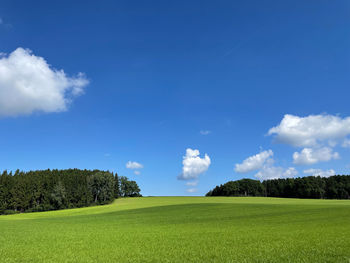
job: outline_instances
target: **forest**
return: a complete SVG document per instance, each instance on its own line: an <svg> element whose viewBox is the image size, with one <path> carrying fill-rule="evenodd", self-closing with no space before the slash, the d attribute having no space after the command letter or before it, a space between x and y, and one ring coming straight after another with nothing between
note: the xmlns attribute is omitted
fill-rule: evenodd
<svg viewBox="0 0 350 263"><path fill-rule="evenodd" d="M231 181L216 187L205 195L208 196L261 196L272 197L295 198L326 199L350 199L350 175L336 175L326 178L317 176L312 176L295 178L277 179L265 180L261 182L257 180L247 179L243 179L235 181Z"/></svg>
<svg viewBox="0 0 350 263"><path fill-rule="evenodd" d="M110 203L116 198L121 197L130 197L141 196L139 187L136 182L128 179L127 177L119 176L108 171L71 169L61 170L42 170L25 172L17 170L13 173L5 170L0 175L0 214L9 214L21 212L32 212L54 210L69 208L73 208Z"/></svg>

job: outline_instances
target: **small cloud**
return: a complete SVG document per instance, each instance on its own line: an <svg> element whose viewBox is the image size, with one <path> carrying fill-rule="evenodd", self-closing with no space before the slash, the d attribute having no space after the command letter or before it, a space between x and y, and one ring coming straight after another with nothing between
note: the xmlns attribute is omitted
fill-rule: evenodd
<svg viewBox="0 0 350 263"><path fill-rule="evenodd" d="M126 168L131 169L142 169L143 167L144 166L140 163L133 161L128 161L126 164Z"/></svg>
<svg viewBox="0 0 350 263"><path fill-rule="evenodd" d="M209 130L201 130L200 133L202 135L208 135L212 132Z"/></svg>
<svg viewBox="0 0 350 263"><path fill-rule="evenodd" d="M193 193L197 192L197 189L195 188L190 188L186 190L188 193Z"/></svg>
<svg viewBox="0 0 350 263"><path fill-rule="evenodd" d="M325 162L329 161L333 159L338 159L340 158L338 153L333 151L331 148L327 147L323 147L321 148L315 149L309 148L305 148L300 152L294 152L293 156L293 160L294 164L301 165L311 165L320 162Z"/></svg>
<svg viewBox="0 0 350 263"><path fill-rule="evenodd" d="M187 182L186 181L186 186L197 186L199 182L198 179L197 181Z"/></svg>
<svg viewBox="0 0 350 263"><path fill-rule="evenodd" d="M135 170L133 171L135 175L139 175L142 173L138 170L143 168L143 165L140 163L133 161L128 161L126 164L126 168L128 169Z"/></svg>
<svg viewBox="0 0 350 263"><path fill-rule="evenodd" d="M273 156L273 152L272 150L268 150L259 153L255 155L251 156L246 159L240 164L236 164L235 167L235 171L238 173L246 173L257 170L263 167L265 163L272 159L270 158Z"/></svg>
<svg viewBox="0 0 350 263"><path fill-rule="evenodd" d="M277 167L268 165L265 166L254 176L260 180L266 180L284 178L288 178L295 177L298 173L298 172L294 167L290 167L286 169L285 169L282 167Z"/></svg>

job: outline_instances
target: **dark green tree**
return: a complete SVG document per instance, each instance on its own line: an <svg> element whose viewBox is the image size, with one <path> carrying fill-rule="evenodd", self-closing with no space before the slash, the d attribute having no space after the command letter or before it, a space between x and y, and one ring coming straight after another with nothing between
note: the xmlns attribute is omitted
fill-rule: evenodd
<svg viewBox="0 0 350 263"><path fill-rule="evenodd" d="M119 178L108 171L71 169L63 170L49 170L44 170L23 172L18 170L15 173L4 171L0 174L0 214L15 212L44 211L56 209L70 208L86 206L94 204L104 204L112 202L116 196L120 196ZM138 196L140 191L135 181L128 182L128 192L127 196Z"/></svg>
<svg viewBox="0 0 350 263"><path fill-rule="evenodd" d="M123 176L122 176L118 179L120 179L120 191L122 196L125 197L139 197L141 196L139 187L135 181L129 181L127 177Z"/></svg>
<svg viewBox="0 0 350 263"><path fill-rule="evenodd" d="M121 197L120 184L120 182L119 177L117 173L115 173L114 178L115 179L114 186L114 197L117 198Z"/></svg>
<svg viewBox="0 0 350 263"><path fill-rule="evenodd" d="M350 176L346 175L337 175L326 178L323 178L319 176L312 176L297 178L278 179L268 180L261 182L256 180L246 179L228 182L222 185L217 186L206 194L208 196L263 196L274 197L297 198L311 198L350 199Z"/></svg>
<svg viewBox="0 0 350 263"><path fill-rule="evenodd" d="M51 194L52 201L56 209L62 209L67 207L67 193L65 188L62 182L60 181L54 186L53 191Z"/></svg>
<svg viewBox="0 0 350 263"><path fill-rule="evenodd" d="M104 204L114 199L114 178L112 174L108 172L98 172L94 174L93 174L90 179L90 183L89 183L92 190L93 199L95 203Z"/></svg>

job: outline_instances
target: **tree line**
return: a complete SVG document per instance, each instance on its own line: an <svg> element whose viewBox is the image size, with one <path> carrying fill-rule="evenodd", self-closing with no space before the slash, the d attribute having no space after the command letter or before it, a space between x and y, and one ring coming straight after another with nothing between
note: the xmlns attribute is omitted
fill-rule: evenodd
<svg viewBox="0 0 350 263"><path fill-rule="evenodd" d="M0 214L9 214L19 212L29 212L55 210L69 208L74 208L100 204L104 204L111 203L115 198L141 196L139 187L136 182L128 179L127 177L119 176L108 171L71 169L61 170L42 170L25 172L17 170L13 173L5 170L0 175Z"/></svg>
<svg viewBox="0 0 350 263"><path fill-rule="evenodd" d="M296 178L278 179L267 180L261 181L249 179L243 179L235 181L230 181L224 184L217 186L206 194L206 196L261 196L272 197L295 198L327 199L350 199L350 175L336 175L326 178L317 176L312 176Z"/></svg>

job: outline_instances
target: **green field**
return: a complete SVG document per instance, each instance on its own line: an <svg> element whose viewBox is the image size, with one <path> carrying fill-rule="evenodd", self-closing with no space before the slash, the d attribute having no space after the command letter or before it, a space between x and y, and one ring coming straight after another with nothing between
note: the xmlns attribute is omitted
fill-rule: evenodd
<svg viewBox="0 0 350 263"><path fill-rule="evenodd" d="M120 199L110 205L58 211L0 216L0 262L346 262L350 262L350 200L308 200L242 197L145 197Z"/></svg>

